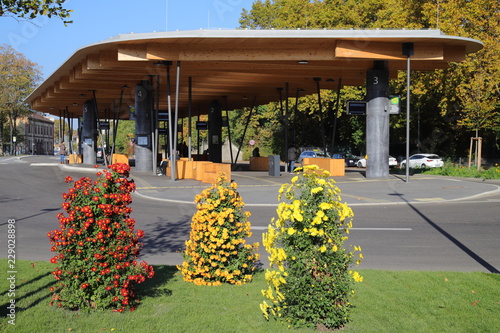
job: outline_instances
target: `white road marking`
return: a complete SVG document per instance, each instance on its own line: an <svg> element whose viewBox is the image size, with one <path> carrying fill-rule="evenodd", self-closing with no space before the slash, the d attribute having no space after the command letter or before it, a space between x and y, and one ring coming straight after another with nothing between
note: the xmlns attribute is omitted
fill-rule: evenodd
<svg viewBox="0 0 500 333"><path fill-rule="evenodd" d="M60 164L61 163L31 163L30 166L56 166Z"/></svg>
<svg viewBox="0 0 500 333"><path fill-rule="evenodd" d="M361 231L412 231L412 228L352 228L349 230L354 231L354 230ZM268 228L268 226L252 226L251 229L258 230L267 230Z"/></svg>

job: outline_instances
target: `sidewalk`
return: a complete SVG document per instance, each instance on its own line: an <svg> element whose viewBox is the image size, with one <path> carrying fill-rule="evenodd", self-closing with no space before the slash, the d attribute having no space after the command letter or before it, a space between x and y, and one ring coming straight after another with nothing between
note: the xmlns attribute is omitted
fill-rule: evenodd
<svg viewBox="0 0 500 333"><path fill-rule="evenodd" d="M500 180L488 180L464 178L457 178L417 174L410 176L409 183L405 182L406 177L402 175L391 175L386 179L367 179L364 175L364 169L347 168L345 176L339 177L333 177L341 191L342 201L347 202L350 206L363 205L385 205L415 203L431 203L469 199L487 196L500 193ZM183 203L194 203L195 196L212 185L193 180L187 179L173 181L168 177L155 175L145 172L136 172L132 167L131 176L135 181L137 188L136 194L150 199L164 201ZM289 183L294 175L283 172L277 177L269 176L268 172L256 171L232 171L232 180L238 184L238 190L247 206L276 206L278 191L282 184ZM77 165L59 165L64 171L94 172L97 170L91 166ZM99 166L100 170L105 166Z"/></svg>

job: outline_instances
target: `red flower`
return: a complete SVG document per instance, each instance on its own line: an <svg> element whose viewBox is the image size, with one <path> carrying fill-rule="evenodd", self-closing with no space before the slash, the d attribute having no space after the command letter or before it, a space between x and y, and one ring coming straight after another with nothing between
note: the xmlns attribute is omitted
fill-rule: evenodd
<svg viewBox="0 0 500 333"><path fill-rule="evenodd" d="M137 237L139 238L143 238L144 236L144 231L140 229L138 229L137 232Z"/></svg>

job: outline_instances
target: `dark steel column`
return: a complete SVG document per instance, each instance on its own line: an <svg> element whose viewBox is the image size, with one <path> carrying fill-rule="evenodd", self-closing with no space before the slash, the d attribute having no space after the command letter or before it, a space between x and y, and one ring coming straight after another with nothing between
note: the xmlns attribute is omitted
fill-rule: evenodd
<svg viewBox="0 0 500 333"><path fill-rule="evenodd" d="M386 62L382 61L375 61L375 69L367 71L367 85L366 83L367 94L366 98L367 104L366 144L366 149L368 158L367 161L366 178L385 178L389 176L389 167L388 163L389 153L389 115L388 111L389 95L389 73Z"/></svg>
<svg viewBox="0 0 500 333"><path fill-rule="evenodd" d="M143 82L135 87L135 105L136 127L136 138L135 161L135 167L136 171L147 172L151 172L153 165L152 143L151 126L151 116L153 112L153 88L148 81L141 81Z"/></svg>
<svg viewBox="0 0 500 333"><path fill-rule="evenodd" d="M216 163L221 163L222 161L222 109L220 104L218 100L214 100L209 108L208 121L209 160Z"/></svg>
<svg viewBox="0 0 500 333"><path fill-rule="evenodd" d="M84 103L83 110L82 135L83 143L82 141L82 146L83 164L96 165L96 153L97 149L96 145L97 139L96 112L95 108L96 106L95 100L91 99Z"/></svg>

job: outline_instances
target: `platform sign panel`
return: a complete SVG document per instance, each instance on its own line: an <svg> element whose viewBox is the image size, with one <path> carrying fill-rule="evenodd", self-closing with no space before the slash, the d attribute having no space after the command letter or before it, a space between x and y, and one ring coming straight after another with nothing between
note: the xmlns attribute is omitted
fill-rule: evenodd
<svg viewBox="0 0 500 333"><path fill-rule="evenodd" d="M365 101L348 101L346 110L348 115L366 115L367 106L367 102Z"/></svg>
<svg viewBox="0 0 500 333"><path fill-rule="evenodd" d="M389 101L389 114L400 114L400 96L390 96Z"/></svg>

